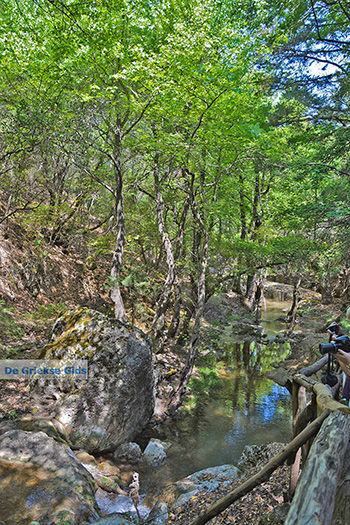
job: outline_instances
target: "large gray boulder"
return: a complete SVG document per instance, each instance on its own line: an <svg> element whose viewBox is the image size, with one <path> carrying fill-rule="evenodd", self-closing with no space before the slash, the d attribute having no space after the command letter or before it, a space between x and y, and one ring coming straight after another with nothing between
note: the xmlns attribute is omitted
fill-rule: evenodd
<svg viewBox="0 0 350 525"><path fill-rule="evenodd" d="M89 374L88 379L66 378L38 379L33 388L33 393L41 406L45 396L50 398L49 406L54 417L66 430L71 443L89 452L115 449L124 442L132 440L139 431L147 424L153 413L154 405L154 381L152 361L151 343L142 331L87 308L81 308L67 313L56 322L51 342L44 348L43 356L47 359L84 359L88 361Z"/></svg>
<svg viewBox="0 0 350 525"><path fill-rule="evenodd" d="M240 473L238 468L233 465L228 464L224 465L212 467L194 473L179 481L174 484L177 490L184 495L178 499L176 504L180 505L189 499L189 493L192 497L199 492L213 492L220 486L225 487L231 484L234 480L238 478Z"/></svg>
<svg viewBox="0 0 350 525"><path fill-rule="evenodd" d="M5 523L27 524L33 520L41 525L53 524L77 525L84 524L89 520L97 519L99 515L97 509L95 498L96 485L92 477L87 471L75 458L68 446L58 443L54 439L43 432L30 432L19 430L11 430L0 436L0 498L1 518Z"/></svg>
<svg viewBox="0 0 350 525"><path fill-rule="evenodd" d="M159 501L166 501L169 505L170 510L175 509L184 505L190 500L203 492L207 493L211 493L220 487L226 487L232 484L232 482L238 478L241 473L239 469L233 465L227 464L224 465L212 467L196 472L168 486L159 497Z"/></svg>

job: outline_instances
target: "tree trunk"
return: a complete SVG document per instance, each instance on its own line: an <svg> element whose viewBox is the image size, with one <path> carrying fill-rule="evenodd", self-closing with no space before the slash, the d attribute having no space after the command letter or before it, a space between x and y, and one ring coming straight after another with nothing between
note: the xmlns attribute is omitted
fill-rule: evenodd
<svg viewBox="0 0 350 525"><path fill-rule="evenodd" d="M291 334L294 328L296 320L296 316L300 297L300 291L301 277L298 277L294 283L293 292L293 298L291 307L287 315L288 330L288 334Z"/></svg>
<svg viewBox="0 0 350 525"><path fill-rule="evenodd" d="M115 195L115 210L117 234L117 238L115 248L112 259L111 278L111 290L110 295L114 304L115 318L123 322L126 322L126 315L123 301L120 290L120 285L119 280L123 259L126 236L125 229L125 225L123 207L123 182L121 156L121 128L118 122L115 137L115 143L113 155L113 165L115 177L115 184L116 188Z"/></svg>
<svg viewBox="0 0 350 525"><path fill-rule="evenodd" d="M245 297L247 298L249 304L251 305L255 291L256 285L257 274L253 273L255 274L249 275L247 276L246 287Z"/></svg>
<svg viewBox="0 0 350 525"><path fill-rule="evenodd" d="M205 228L199 213L194 203L193 204L193 213L195 217L200 224L205 238L202 251L200 272L198 280L197 293L197 306L195 312L195 320L187 360L181 375L178 387L173 393L168 404L168 411L171 412L177 409L181 402L181 399L189 380L191 377L197 353L197 346L199 337L201 321L205 304L206 292L206 272L208 261L209 239L209 233Z"/></svg>
<svg viewBox="0 0 350 525"><path fill-rule="evenodd" d="M156 152L154 163L154 181L156 204L158 227L159 232L161 236L162 242L166 255L166 261L168 269L167 276L163 286L162 291L157 303L155 315L152 324L154 335L156 339L160 336L165 324L165 314L168 308L174 284L177 285L177 279L174 254L172 245L168 234L165 229L164 214L164 204L160 188L159 173L159 153Z"/></svg>
<svg viewBox="0 0 350 525"><path fill-rule="evenodd" d="M168 333L168 338L175 340L179 332L180 328L180 318L182 302L182 292L179 281L177 278L174 289L175 295L175 301L173 315ZM175 262L180 260L183 247L184 233L191 197L190 193L185 202L182 212L180 222L178 226L178 230L177 235L175 246Z"/></svg>
<svg viewBox="0 0 350 525"><path fill-rule="evenodd" d="M241 230L240 237L242 240L246 239L247 235L247 226L245 206L244 197L244 179L242 174L240 170L239 172L239 200L240 216Z"/></svg>
<svg viewBox="0 0 350 525"><path fill-rule="evenodd" d="M256 171L253 204L253 208L252 212L253 216L252 220L253 222L251 229L252 231L251 236L251 240L256 240L257 236L257 232L260 227L262 223L262 214L261 197L261 193L259 173ZM259 204L260 206L260 213L259 210Z"/></svg>
<svg viewBox="0 0 350 525"><path fill-rule="evenodd" d="M254 317L255 322L259 322L261 315L261 301L263 298L263 290L264 286L262 277L260 275L256 282L254 294L253 294L250 307Z"/></svg>

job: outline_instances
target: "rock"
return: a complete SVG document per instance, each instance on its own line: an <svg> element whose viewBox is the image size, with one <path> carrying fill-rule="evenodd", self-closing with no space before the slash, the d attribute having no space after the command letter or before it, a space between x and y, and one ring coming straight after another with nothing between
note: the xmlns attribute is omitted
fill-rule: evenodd
<svg viewBox="0 0 350 525"><path fill-rule="evenodd" d="M129 485L133 478L133 471L131 470L125 470L121 472L120 477L120 481L121 485L125 487Z"/></svg>
<svg viewBox="0 0 350 525"><path fill-rule="evenodd" d="M203 315L206 321L215 325L228 325L235 319L239 319L245 316L250 318L250 312L248 308L237 294L232 292L230 293L224 293L211 296L205 304Z"/></svg>
<svg viewBox="0 0 350 525"><path fill-rule="evenodd" d="M167 457L166 450L169 446L169 444L161 441L157 439L151 439L148 444L143 454L142 458L144 462L153 467L157 467L165 463Z"/></svg>
<svg viewBox="0 0 350 525"><path fill-rule="evenodd" d="M56 418L66 429L71 443L89 452L115 449L121 444L132 439L147 424L153 413L154 405L154 384L151 347L151 343L142 331L110 318L98 312L82 308L68 312L55 323L53 330L52 340L44 349L43 355L48 359L88 359L89 371L89 379L67 378L37 379L32 389L39 401L46 397L50 397L50 406Z"/></svg>
<svg viewBox="0 0 350 525"><path fill-rule="evenodd" d="M151 522L152 525L166 525L168 522L168 509L167 505L164 501L160 500L159 500L152 509L148 517L147 521Z"/></svg>
<svg viewBox="0 0 350 525"><path fill-rule="evenodd" d="M6 419L0 421L0 436L5 433L15 429L16 427L14 424L14 422ZM1 521L0 524L1 525Z"/></svg>
<svg viewBox="0 0 350 525"><path fill-rule="evenodd" d="M92 523L91 525L99 524L100 525L133 525L133 522L130 521L120 516L120 514L113 514L100 519L99 520Z"/></svg>
<svg viewBox="0 0 350 525"><path fill-rule="evenodd" d="M100 463L90 461L91 456L87 455L89 457L87 463L84 463L84 456L80 455L84 466L96 481L99 487L111 492L125 495L126 493L121 489L119 485L122 481L119 468L107 461L104 461Z"/></svg>
<svg viewBox="0 0 350 525"><path fill-rule="evenodd" d="M273 301L281 302L288 301L292 300L293 294L293 286L291 285L282 283L265 281L264 284L264 294L265 298L275 300Z"/></svg>
<svg viewBox="0 0 350 525"><path fill-rule="evenodd" d="M130 442L129 443L125 443L121 445L115 450L114 454L114 458L117 462L135 464L140 460L142 453L141 449L138 444Z"/></svg>
<svg viewBox="0 0 350 525"><path fill-rule="evenodd" d="M95 499L96 486L92 477L87 471L75 458L72 452L67 445L60 444L43 432L31 432L19 430L12 430L0 436L0 499L1 517L7 523L29 523L36 520L40 525L54 524L77 525L85 523L89 520L98 518L98 514Z"/></svg>
<svg viewBox="0 0 350 525"><path fill-rule="evenodd" d="M102 514L108 516L117 513L133 523L139 523L133 501L128 495L119 495L111 494L98 490L96 493L96 500L100 509ZM146 520L150 512L150 509L142 504L142 497L138 507L140 515L143 520Z"/></svg>
<svg viewBox="0 0 350 525"><path fill-rule="evenodd" d="M4 420L0 422L0 435L10 430L22 430L26 431L35 432L41 431L53 438L57 441L63 443L67 443L64 439L59 433L56 428L54 424L51 420L42 418L38 418L31 416L26 416L20 419L16 419L9 421Z"/></svg>
<svg viewBox="0 0 350 525"><path fill-rule="evenodd" d="M265 463L284 448L285 445L280 443L269 443L261 445L246 445L243 450L240 459L238 463L238 468L242 471L250 468L255 466L260 463Z"/></svg>
<svg viewBox="0 0 350 525"><path fill-rule="evenodd" d="M85 451L81 451L75 451L75 455L78 460L79 461L84 464L96 465L96 461L95 457L89 454Z"/></svg>
<svg viewBox="0 0 350 525"><path fill-rule="evenodd" d="M98 471L99 471L106 476L113 478L113 477L118 478L119 478L120 474L120 469L116 466L107 461L102 461L104 462L99 463L97 467Z"/></svg>
<svg viewBox="0 0 350 525"><path fill-rule="evenodd" d="M237 479L240 473L238 468L233 465L226 464L224 465L208 468L197 472L175 483L176 488L181 492L184 493L196 491L201 491L212 492L217 489L219 485L226 486L236 479Z"/></svg>
<svg viewBox="0 0 350 525"><path fill-rule="evenodd" d="M264 281L264 295L266 299L271 299L278 302L291 301L293 298L293 285L280 282ZM301 297L303 300L314 301L320 302L321 298L321 294L309 289L304 288L300 288Z"/></svg>
<svg viewBox="0 0 350 525"><path fill-rule="evenodd" d="M259 341L266 338L266 334L262 326L242 321L236 321L231 323L232 327L232 331L231 340L234 341L241 342L243 338L245 341L254 340Z"/></svg>
<svg viewBox="0 0 350 525"><path fill-rule="evenodd" d="M239 477L241 473L238 468L233 465L223 465L204 469L184 478L169 486L167 488L159 497L159 499L168 503L170 509L172 508L179 507L183 505L192 498L197 496L198 492L213 492L220 486L224 487L230 484Z"/></svg>

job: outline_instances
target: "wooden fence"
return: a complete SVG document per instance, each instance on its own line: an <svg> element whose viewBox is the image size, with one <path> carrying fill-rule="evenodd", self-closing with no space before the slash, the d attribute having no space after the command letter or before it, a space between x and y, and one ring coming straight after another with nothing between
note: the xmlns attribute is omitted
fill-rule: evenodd
<svg viewBox="0 0 350 525"><path fill-rule="evenodd" d="M220 513L233 503L257 486L268 479L274 470L287 460L291 466L290 475L289 497L293 500L284 525L350 525L350 408L334 400L342 376L338 375L338 383L332 388L311 377L327 364L328 355L313 364L292 375L290 371L280 368L270 372L268 376L276 382L288 389L292 397L293 425L293 438L283 451L269 461L260 472L216 502L194 520L190 525L203 525Z"/></svg>

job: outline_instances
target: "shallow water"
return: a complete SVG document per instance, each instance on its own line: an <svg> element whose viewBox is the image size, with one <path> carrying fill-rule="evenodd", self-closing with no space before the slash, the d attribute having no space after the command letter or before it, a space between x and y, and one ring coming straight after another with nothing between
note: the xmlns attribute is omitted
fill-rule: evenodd
<svg viewBox="0 0 350 525"><path fill-rule="evenodd" d="M43 512L49 514L51 508L69 497L70 493L69 489L63 487L53 479L45 479L48 475L43 472L24 467L23 469L0 467L0 523L5 523L8 525L26 525L32 521L43 517Z"/></svg>
<svg viewBox="0 0 350 525"><path fill-rule="evenodd" d="M287 324L277 319L281 317L285 316L289 310L291 305L291 301L279 301L271 299L266 299L261 310L261 324L266 332L268 336L272 336L278 333L286 330Z"/></svg>
<svg viewBox="0 0 350 525"><path fill-rule="evenodd" d="M263 374L271 367L272 363L283 359L289 354L289 344L282 345L272 342L261 344L254 342L229 342L225 333L225 341L222 345L221 361L216 363L214 350L198 363L198 375L191 380L191 392L179 417L164 428L164 434L159 437L173 444L168 453L168 460L166 465L154 471L141 471L141 487L143 491L155 493L167 485L199 470L223 464L237 464L246 444L262 444L272 442L288 442L291 438L291 399L288 391L266 378Z"/></svg>
<svg viewBox="0 0 350 525"><path fill-rule="evenodd" d="M157 436L173 444L168 453L168 464L152 472L141 472L141 488L145 491L157 492L161 487L199 470L222 464L237 464L244 447L249 444L263 444L275 441L280 442L290 442L292 432L291 417L291 399L288 391L266 378L265 373L273 364L286 358L290 348L288 344L279 344L273 341L275 334L284 332L287 326L277 318L285 316L290 306L290 302L267 299L262 312L262 325L270 339L264 344L254 342L242 341L238 343L232 336L233 332L230 326L224 329L218 346L221 350L218 363L218 353L208 348L205 356L197 363L198 375L190 381L191 392L179 417L164 428L163 436Z"/></svg>

